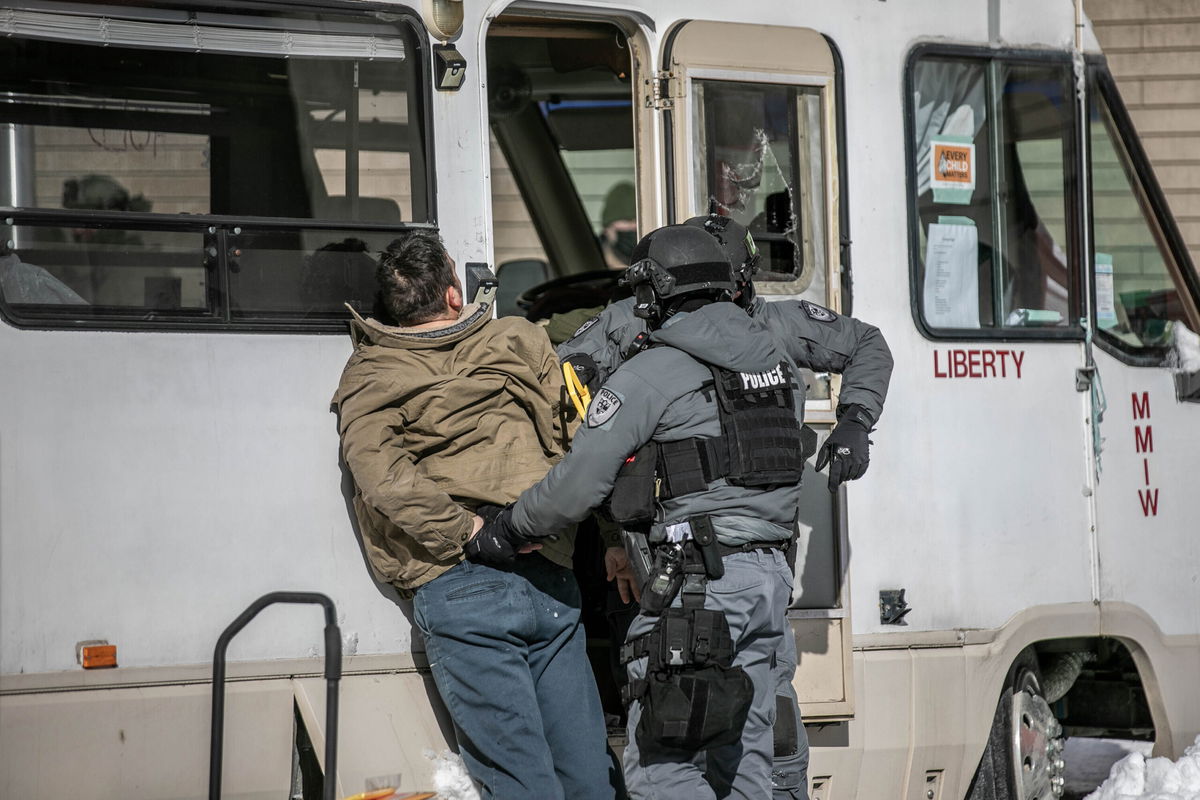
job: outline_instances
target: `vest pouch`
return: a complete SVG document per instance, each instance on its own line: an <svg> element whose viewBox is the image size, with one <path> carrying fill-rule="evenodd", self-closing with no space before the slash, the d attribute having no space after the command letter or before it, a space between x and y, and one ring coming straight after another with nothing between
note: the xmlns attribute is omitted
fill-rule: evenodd
<svg viewBox="0 0 1200 800"><path fill-rule="evenodd" d="M656 506L657 446L653 441L645 445L628 458L617 474L609 501L609 513L616 522L627 525L651 522L654 517Z"/></svg>
<svg viewBox="0 0 1200 800"><path fill-rule="evenodd" d="M799 484L804 466L804 446L800 425L795 415L796 397L792 388L791 370L787 362L780 362L777 368L763 373L741 373L712 367L721 415L722 435L727 447L729 464L726 479L730 484L755 488L772 488ZM804 402L800 393L799 402Z"/></svg>
<svg viewBox="0 0 1200 800"><path fill-rule="evenodd" d="M646 680L646 689L641 698L641 716L636 731L637 741L642 753L652 753L663 748L691 753L732 744L740 740L753 698L753 686L744 668L709 664L698 668L673 669L649 674Z"/></svg>
<svg viewBox="0 0 1200 800"><path fill-rule="evenodd" d="M802 478L804 463L803 447L797 422L792 410L776 409L759 409L738 415L732 418L728 437L731 465L737 465L726 478L733 485L756 488L771 488L796 485Z"/></svg>

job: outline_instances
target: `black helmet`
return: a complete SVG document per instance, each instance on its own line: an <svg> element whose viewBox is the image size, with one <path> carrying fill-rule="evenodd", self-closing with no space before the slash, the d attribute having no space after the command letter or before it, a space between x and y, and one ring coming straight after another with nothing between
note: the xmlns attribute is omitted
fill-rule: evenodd
<svg viewBox="0 0 1200 800"><path fill-rule="evenodd" d="M738 288L730 262L716 238L695 226L681 224L662 227L646 235L633 250L630 266L621 281L633 289L636 298L635 315L657 323L678 309L680 298L691 297L704 301L731 299Z"/></svg>
<svg viewBox="0 0 1200 800"><path fill-rule="evenodd" d="M706 215L693 217L685 221L685 225L701 228L714 237L723 249L729 261L738 285L738 292L734 300L741 306L748 308L754 297L753 277L759 268L760 255L752 236L744 226L729 217L713 213Z"/></svg>
<svg viewBox="0 0 1200 800"><path fill-rule="evenodd" d="M702 228L716 239L724 251L738 280L749 283L759 267L760 255L752 236L745 227L731 218L714 213L688 219L682 224Z"/></svg>

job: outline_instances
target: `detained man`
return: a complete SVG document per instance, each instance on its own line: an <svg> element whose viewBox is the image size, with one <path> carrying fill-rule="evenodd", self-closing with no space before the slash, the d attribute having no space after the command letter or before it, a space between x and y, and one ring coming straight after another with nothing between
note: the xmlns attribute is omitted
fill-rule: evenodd
<svg viewBox="0 0 1200 800"><path fill-rule="evenodd" d="M377 576L413 600L414 619L423 636L436 684L454 720L463 759L485 798L612 798L619 778L606 750L606 729L580 623L580 593L571 569L573 535L512 551L502 566L467 561L462 548L484 525L480 514L512 502L562 458L565 435L559 404L563 379L554 350L541 328L517 318L492 319L489 305L465 305L452 262L435 233L417 230L395 240L381 256L379 272L382 300L396 325L354 315L350 330L355 345L334 398L344 456L356 484L354 504L370 563Z"/></svg>

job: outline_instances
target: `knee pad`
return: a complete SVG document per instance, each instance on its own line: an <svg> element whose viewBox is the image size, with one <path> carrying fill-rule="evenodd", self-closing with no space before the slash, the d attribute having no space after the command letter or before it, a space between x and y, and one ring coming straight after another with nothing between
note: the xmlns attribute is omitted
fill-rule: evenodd
<svg viewBox="0 0 1200 800"><path fill-rule="evenodd" d="M795 701L791 696L783 694L776 694L776 717L773 729L774 741L774 756L776 760L797 755L799 748L799 728L800 722Z"/></svg>

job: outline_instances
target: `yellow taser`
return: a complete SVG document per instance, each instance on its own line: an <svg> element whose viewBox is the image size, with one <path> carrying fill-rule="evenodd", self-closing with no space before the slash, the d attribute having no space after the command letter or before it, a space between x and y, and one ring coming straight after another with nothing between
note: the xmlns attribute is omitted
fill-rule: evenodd
<svg viewBox="0 0 1200 800"><path fill-rule="evenodd" d="M563 375L567 391L582 420L585 416L587 408L591 401L590 392L580 379L570 362L563 362L562 367Z"/></svg>

